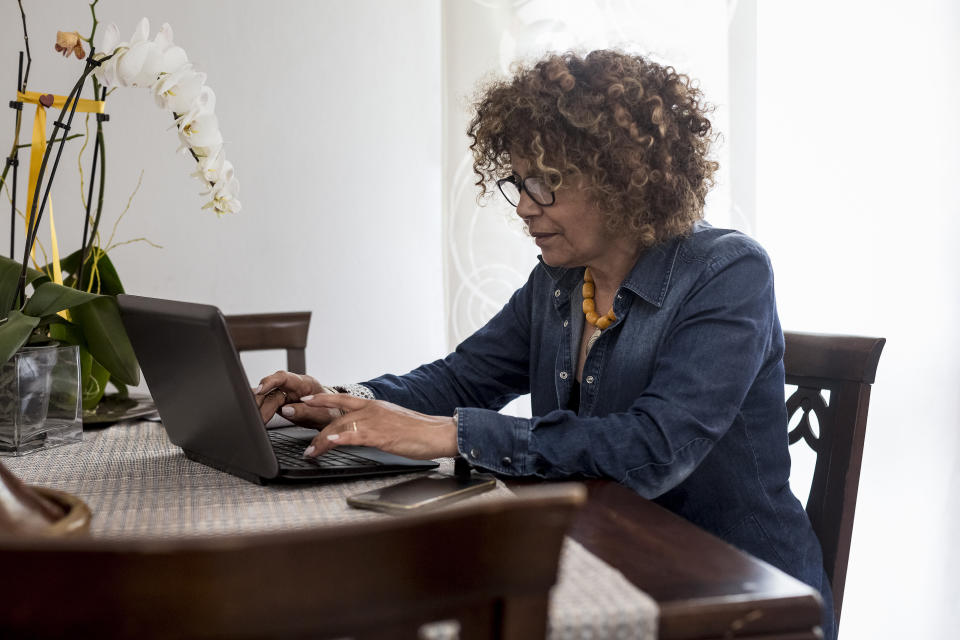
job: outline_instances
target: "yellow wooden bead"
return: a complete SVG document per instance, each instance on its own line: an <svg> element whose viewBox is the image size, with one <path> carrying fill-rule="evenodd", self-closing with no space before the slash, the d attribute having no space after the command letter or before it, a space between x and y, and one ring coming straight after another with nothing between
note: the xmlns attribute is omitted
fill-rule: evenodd
<svg viewBox="0 0 960 640"><path fill-rule="evenodd" d="M595 306L594 299L588 298L583 300L582 309L585 314L588 314L596 311Z"/></svg>
<svg viewBox="0 0 960 640"><path fill-rule="evenodd" d="M591 311L585 314L587 321L591 324L597 325L599 317L596 312Z"/></svg>
<svg viewBox="0 0 960 640"><path fill-rule="evenodd" d="M610 320L611 322L615 322L617 318L612 308L611 309L606 315Z"/></svg>
<svg viewBox="0 0 960 640"><path fill-rule="evenodd" d="M595 288L593 282L585 282L582 287L582 294L584 298L593 298L595 294Z"/></svg>
<svg viewBox="0 0 960 640"><path fill-rule="evenodd" d="M595 323L599 329L603 330L609 327L612 323L610 319L606 316L597 319Z"/></svg>
<svg viewBox="0 0 960 640"><path fill-rule="evenodd" d="M593 279L589 269L587 268L584 273L584 277L583 278L585 283L593 283Z"/></svg>

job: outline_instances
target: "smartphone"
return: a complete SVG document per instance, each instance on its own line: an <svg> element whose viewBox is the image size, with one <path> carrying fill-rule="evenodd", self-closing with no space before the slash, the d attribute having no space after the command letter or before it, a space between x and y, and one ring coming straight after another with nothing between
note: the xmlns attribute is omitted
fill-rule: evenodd
<svg viewBox="0 0 960 640"><path fill-rule="evenodd" d="M437 473L431 474L376 490L347 497L347 502L351 507L369 509L395 514L419 512L447 504L490 490L495 487L495 479L492 475L475 473L465 478Z"/></svg>

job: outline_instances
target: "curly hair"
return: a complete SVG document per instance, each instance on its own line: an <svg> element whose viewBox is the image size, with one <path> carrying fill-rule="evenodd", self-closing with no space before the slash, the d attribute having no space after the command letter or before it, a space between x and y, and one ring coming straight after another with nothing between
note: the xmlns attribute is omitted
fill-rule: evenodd
<svg viewBox="0 0 960 640"><path fill-rule="evenodd" d="M482 87L474 106L477 111L468 128L474 160L473 165L481 197L492 190L491 181L511 174L511 150L529 160L554 191L561 187L566 176L580 176L594 201L605 214L608 229L633 235L643 249L690 232L695 222L702 218L704 202L718 164L706 158L712 141L708 107L689 77L637 55L599 49L582 57L574 53L552 54L532 66L519 66L512 79L491 82Z"/></svg>

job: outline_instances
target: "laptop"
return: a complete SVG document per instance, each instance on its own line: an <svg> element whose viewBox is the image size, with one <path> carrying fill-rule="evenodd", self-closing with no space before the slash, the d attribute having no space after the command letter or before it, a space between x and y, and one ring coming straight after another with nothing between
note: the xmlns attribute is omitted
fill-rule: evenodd
<svg viewBox="0 0 960 640"><path fill-rule="evenodd" d="M304 459L301 454L318 431L294 426L266 429L222 313L214 306L121 294L117 296L122 320L169 438L190 459L259 484L278 481L333 480L434 469L439 465L434 461L409 459L370 447L340 446L314 459Z"/></svg>

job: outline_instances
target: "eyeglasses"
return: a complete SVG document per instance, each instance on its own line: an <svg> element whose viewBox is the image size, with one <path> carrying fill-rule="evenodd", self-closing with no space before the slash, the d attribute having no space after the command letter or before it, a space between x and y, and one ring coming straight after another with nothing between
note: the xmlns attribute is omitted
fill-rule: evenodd
<svg viewBox="0 0 960 640"><path fill-rule="evenodd" d="M540 206L552 206L555 202L555 194L541 177L532 176L522 179L515 173L510 176L496 181L498 188L507 201L513 206L518 206L522 190L526 191L532 200Z"/></svg>

